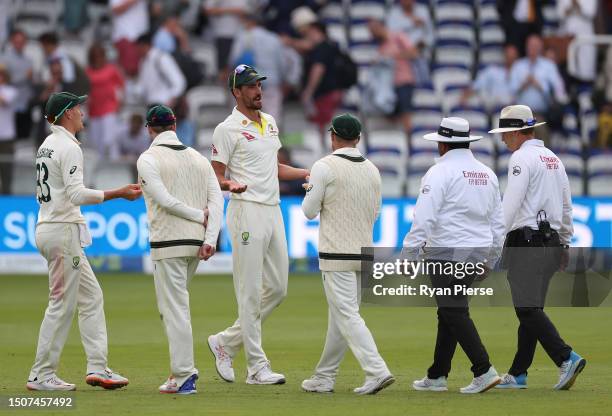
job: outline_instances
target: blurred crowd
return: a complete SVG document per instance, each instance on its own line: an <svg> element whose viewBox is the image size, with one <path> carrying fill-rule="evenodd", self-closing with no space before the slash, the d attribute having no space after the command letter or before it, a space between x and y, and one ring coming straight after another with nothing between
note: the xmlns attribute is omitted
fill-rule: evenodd
<svg viewBox="0 0 612 416"><path fill-rule="evenodd" d="M217 85L227 89L227 74L239 63L252 65L266 75L264 110L274 116L282 127L283 111L287 102L299 103L304 115L318 130L324 148L325 130L334 114L344 105L346 91L358 84L364 90L373 90L364 106L351 110L362 111L369 105L392 122L397 122L409 138L411 131L412 96L415 88L431 82L431 71L436 42L431 12L433 3L402 0L387 2L388 13L381 19L374 17L366 20L368 29L378 48L372 63L387 62L386 71L370 71L367 81L361 82L358 65L330 35L319 13L331 0L48 0L62 6L60 25L35 36L20 25L17 10L28 1L6 0L0 7L0 101L0 193L11 193L12 162L16 144L21 140L43 141L48 128L40 114L50 93L65 90L90 96L87 109L87 143L106 161L133 160L150 145L142 119L147 106L162 103L175 108L178 120L178 136L190 147L198 144L198 121L189 105L188 92L203 85ZM491 113L506 104L520 102L528 105L554 129L561 128L562 107L576 100L577 92L586 85L593 90L593 102L599 118L597 146L608 148L612 142L612 47L600 48L590 46L580 48L577 72L571 75L565 70L568 39L576 35L612 32L612 2L601 0L558 0L559 30L554 36L542 37L542 1L528 0L498 1L497 7L507 43L503 47L503 65L494 64L474 69L474 83L462 91L461 104L478 95ZM90 11L94 7L106 9L110 31L92 30ZM199 57L202 44L214 46L214 74ZM28 51L30 44L37 44L45 56L38 66ZM84 56L75 56L64 46L80 42ZM295 187L286 185L287 192Z"/></svg>

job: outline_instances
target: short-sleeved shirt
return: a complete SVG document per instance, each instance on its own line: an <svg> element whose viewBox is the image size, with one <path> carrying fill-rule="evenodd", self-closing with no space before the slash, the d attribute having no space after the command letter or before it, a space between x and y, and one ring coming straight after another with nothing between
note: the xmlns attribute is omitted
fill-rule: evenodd
<svg viewBox="0 0 612 416"><path fill-rule="evenodd" d="M270 205L276 205L280 203L279 190L277 152L282 147L279 138L279 131L274 118L268 114L260 112L262 123L261 125L251 120L234 107L233 113L217 126L213 134L212 156L210 160L222 163L227 166L230 179L239 183L247 185L247 190L241 194L232 193L230 198L255 202Z"/></svg>
<svg viewBox="0 0 612 416"><path fill-rule="evenodd" d="M306 60L307 64L307 68L304 75L308 78L311 69L314 64L322 64L325 68L324 74L314 93L314 98L316 98L338 89L337 84L337 76L334 64L338 49L335 45L328 40L325 40L314 47L314 48L307 56Z"/></svg>

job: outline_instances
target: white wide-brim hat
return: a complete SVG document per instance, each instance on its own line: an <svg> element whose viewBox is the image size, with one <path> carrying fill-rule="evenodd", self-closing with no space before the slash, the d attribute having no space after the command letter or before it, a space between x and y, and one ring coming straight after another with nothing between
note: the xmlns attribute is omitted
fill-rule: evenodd
<svg viewBox="0 0 612 416"><path fill-rule="evenodd" d="M474 136L470 135L470 131L469 122L463 118L455 117L442 118L440 126L437 132L427 134L423 136L425 140L448 143L470 142L480 140L483 136Z"/></svg>
<svg viewBox="0 0 612 416"><path fill-rule="evenodd" d="M318 17L309 7L305 6L301 6L294 10L291 14L291 26L296 30L303 26L309 25L318 21Z"/></svg>
<svg viewBox="0 0 612 416"><path fill-rule="evenodd" d="M538 123L534 117L531 108L525 105L511 105L503 108L501 111L498 128L490 130L489 133L500 133L523 130L540 126L546 124L546 122L542 122Z"/></svg>

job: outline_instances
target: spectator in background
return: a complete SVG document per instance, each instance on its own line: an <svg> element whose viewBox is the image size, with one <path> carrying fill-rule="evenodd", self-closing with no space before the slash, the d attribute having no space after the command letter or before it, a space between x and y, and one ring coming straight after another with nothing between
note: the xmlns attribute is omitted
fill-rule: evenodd
<svg viewBox="0 0 612 416"><path fill-rule="evenodd" d="M156 48L151 46L151 34L146 34L139 37L137 41L139 55L141 58L140 70L137 83L137 90L144 104L148 106L162 104L171 107L175 106L179 97L185 92L186 86L186 81L184 76L174 59L171 55Z"/></svg>
<svg viewBox="0 0 612 416"><path fill-rule="evenodd" d="M196 125L193 121L189 119L189 107L185 95L179 98L176 106L173 110L176 118L176 132L182 143L186 146L193 147L196 143Z"/></svg>
<svg viewBox="0 0 612 416"><path fill-rule="evenodd" d="M267 80L263 87L265 96L263 111L272 115L279 125L281 123L283 98L283 84L286 67L283 54L283 44L277 35L260 26L259 17L251 13L243 15L242 21L245 29L236 37L231 50L229 61L232 67L242 63L255 67L258 71L266 74Z"/></svg>
<svg viewBox="0 0 612 416"><path fill-rule="evenodd" d="M516 97L516 102L530 107L538 117L548 120L555 117L552 112L557 113L558 106L567 102L565 86L556 64L549 59L542 56L543 42L539 35L530 35L527 41L527 56L515 62L510 73L510 85Z"/></svg>
<svg viewBox="0 0 612 416"><path fill-rule="evenodd" d="M18 96L18 90L14 87L10 85L10 77L8 69L4 66L0 66L0 193L5 194L10 194L11 190L14 147L16 137L15 116L14 105Z"/></svg>
<svg viewBox="0 0 612 416"><path fill-rule="evenodd" d="M179 19L183 12L189 9L190 5L190 0L150 0L150 14L152 25L152 29L155 30L159 28L163 23L167 16L175 16Z"/></svg>
<svg viewBox="0 0 612 416"><path fill-rule="evenodd" d="M116 133L116 140L119 145L121 156L126 159L132 161L136 161L143 152L149 148L151 141L146 128L144 125L144 117L138 113L132 113L128 121L124 123Z"/></svg>
<svg viewBox="0 0 612 416"><path fill-rule="evenodd" d="M149 31L149 16L147 0L110 0L110 4L112 16L112 40L118 53L118 60L121 67L129 78L137 76L139 68L139 56L136 41L139 37Z"/></svg>
<svg viewBox="0 0 612 416"><path fill-rule="evenodd" d="M519 50L522 57L526 52L525 48L528 37L532 34L541 34L543 25L542 5L543 1L539 0L497 0L497 6L502 27L505 33L506 42L515 45Z"/></svg>
<svg viewBox="0 0 612 416"><path fill-rule="evenodd" d="M594 20L597 12L598 0L557 0L557 9L560 19L560 34L577 36L584 35L594 35ZM581 81L593 82L596 74L596 63L597 47L593 44L583 44L578 48L576 60L577 64L577 72L570 75Z"/></svg>
<svg viewBox="0 0 612 416"><path fill-rule="evenodd" d="M91 84L91 90L88 102L89 117L88 130L88 137L96 146L100 157L109 157L112 161L120 158L120 150L116 138L115 130L117 123L117 115L120 105L124 82L118 68L107 61L105 49L102 45L97 43L90 47L88 56L89 62L86 72Z"/></svg>
<svg viewBox="0 0 612 416"><path fill-rule="evenodd" d="M85 27L89 20L87 12L89 0L64 0L64 10L63 17L64 25L68 33L74 35L78 35L78 32Z"/></svg>
<svg viewBox="0 0 612 416"><path fill-rule="evenodd" d="M337 86L337 75L335 65L335 59L339 48L328 39L325 25L317 21L312 22L311 18L304 14L304 19L295 19L292 15L292 22L307 44L313 46L306 52L304 61L305 67L304 73L306 79L301 98L305 113L311 122L315 123L318 127L322 146L325 150L328 146L325 131L342 101L343 93Z"/></svg>
<svg viewBox="0 0 612 416"><path fill-rule="evenodd" d="M461 105L466 105L470 97L475 94L478 94L488 112L494 112L501 108L509 105L514 102L514 92L510 84L510 74L514 63L518 58L518 49L513 44L507 44L504 48L504 65L489 65L479 71L471 87L466 88L463 93L460 102Z"/></svg>
<svg viewBox="0 0 612 416"><path fill-rule="evenodd" d="M25 32L19 29L15 29L10 33L9 44L5 51L0 57L0 64L5 66L8 70L12 85L17 89L18 94L13 106L15 111L16 135L17 138L26 138L30 136L32 126L31 111L31 101L33 97L33 64L31 59L25 55L24 51L28 40Z"/></svg>
<svg viewBox="0 0 612 416"><path fill-rule="evenodd" d="M305 192L303 186L305 181L301 180L293 180L289 181L283 180L279 180L279 191L281 195L286 195L303 196ZM278 150L277 157L279 164L284 164L290 166L299 167L292 161L290 152L287 148L283 147Z"/></svg>
<svg viewBox="0 0 612 416"><path fill-rule="evenodd" d="M177 14L170 14L163 17L161 25L153 37L152 41L153 47L165 52L172 54L179 50L184 53L190 53L189 37L186 31L181 26L179 18Z"/></svg>
<svg viewBox="0 0 612 416"><path fill-rule="evenodd" d="M61 66L62 82L67 83L73 83L76 79L76 72L75 63L71 57L60 47L58 35L53 32L47 32L40 35L39 39L46 61L49 66L48 68L50 71L51 62L59 62ZM49 79L50 73L42 75L45 80Z"/></svg>
<svg viewBox="0 0 612 416"><path fill-rule="evenodd" d="M208 16L214 39L217 56L217 66L219 70L219 78L223 83L226 78L229 56L235 36L242 31L241 17L246 14L254 11L250 4L249 0L204 0L203 6L205 14ZM250 65L247 61L243 63Z"/></svg>
<svg viewBox="0 0 612 416"><path fill-rule="evenodd" d="M394 5L387 16L386 25L391 32L403 32L409 38L413 45L416 45L424 57L428 58L431 56L431 52L434 42L434 34L432 21L429 9L425 6L420 4L416 4L415 0L400 0L398 5Z"/></svg>
<svg viewBox="0 0 612 416"><path fill-rule="evenodd" d="M419 56L419 52L404 32L395 32L388 29L382 21L373 19L368 22L368 26L370 31L379 44L379 55L385 58L390 58L394 64L394 77L393 81L396 98L396 107L395 112L399 117L406 136L410 138L411 130L412 97L414 88L414 76L411 61Z"/></svg>

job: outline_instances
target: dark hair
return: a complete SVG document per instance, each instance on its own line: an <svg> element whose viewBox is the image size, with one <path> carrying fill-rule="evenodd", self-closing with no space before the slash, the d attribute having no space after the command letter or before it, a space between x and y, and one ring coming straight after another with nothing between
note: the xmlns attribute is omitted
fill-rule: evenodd
<svg viewBox="0 0 612 416"><path fill-rule="evenodd" d="M319 21L317 21L312 23L311 22L311 27L313 27L318 30L327 37L328 35L327 30L327 26L323 23Z"/></svg>
<svg viewBox="0 0 612 416"><path fill-rule="evenodd" d="M103 45L99 43L95 43L90 46L88 53L88 62L90 66L93 66L94 57L97 52L101 52L102 56L106 59L106 51Z"/></svg>
<svg viewBox="0 0 612 416"><path fill-rule="evenodd" d="M59 43L59 39L56 33L54 32L45 32L39 36L39 42L45 44L58 45Z"/></svg>
<svg viewBox="0 0 612 416"><path fill-rule="evenodd" d="M28 37L24 30L20 29L22 28L14 27L10 32L9 38L11 38L16 35L19 34L20 34L27 38Z"/></svg>
<svg viewBox="0 0 612 416"><path fill-rule="evenodd" d="M139 36L136 41L137 44L142 44L151 45L152 43L152 35L149 31L149 33L146 33Z"/></svg>
<svg viewBox="0 0 612 416"><path fill-rule="evenodd" d="M175 124L170 124L172 125L160 126L148 126L157 134L159 134L163 132L171 130L174 125L175 127Z"/></svg>
<svg viewBox="0 0 612 416"><path fill-rule="evenodd" d="M448 146L449 150L460 149L469 149L470 145L470 142L462 142L452 143L446 142L445 144Z"/></svg>

